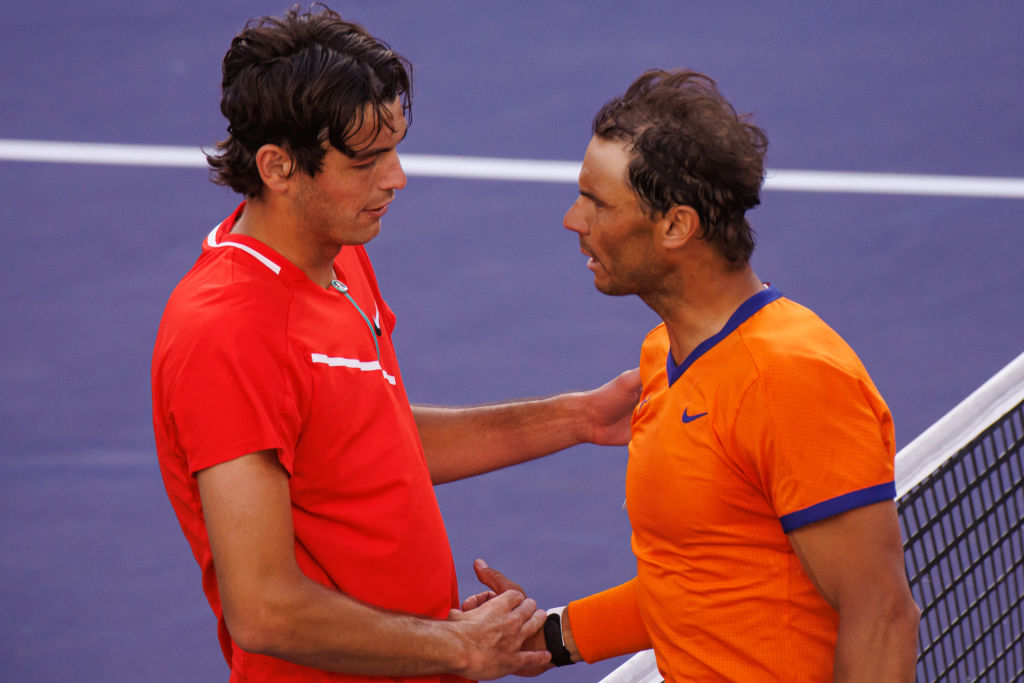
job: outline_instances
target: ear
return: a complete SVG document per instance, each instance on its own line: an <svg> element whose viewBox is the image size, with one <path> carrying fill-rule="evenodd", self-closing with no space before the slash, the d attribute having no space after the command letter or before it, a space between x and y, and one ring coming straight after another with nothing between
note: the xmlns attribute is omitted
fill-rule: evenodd
<svg viewBox="0 0 1024 683"><path fill-rule="evenodd" d="M697 236L700 230L700 220L697 212L692 206L680 205L671 208L666 212L662 220L662 245L668 249L678 249L685 245L692 239Z"/></svg>
<svg viewBox="0 0 1024 683"><path fill-rule="evenodd" d="M272 144L266 144L259 148L256 154L256 164L262 180L267 189L273 192L282 192L287 189L293 174L295 164L291 156L283 147Z"/></svg>

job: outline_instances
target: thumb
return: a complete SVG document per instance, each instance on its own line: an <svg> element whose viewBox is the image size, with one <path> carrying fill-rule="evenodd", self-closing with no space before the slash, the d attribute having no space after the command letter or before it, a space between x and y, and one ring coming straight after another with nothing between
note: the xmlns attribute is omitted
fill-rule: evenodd
<svg viewBox="0 0 1024 683"><path fill-rule="evenodd" d="M496 569L489 567L483 559L477 559L474 563L474 569L477 576L481 583L485 585L496 593L500 594L510 590L514 590L526 595L526 593L520 585L507 578L503 573Z"/></svg>

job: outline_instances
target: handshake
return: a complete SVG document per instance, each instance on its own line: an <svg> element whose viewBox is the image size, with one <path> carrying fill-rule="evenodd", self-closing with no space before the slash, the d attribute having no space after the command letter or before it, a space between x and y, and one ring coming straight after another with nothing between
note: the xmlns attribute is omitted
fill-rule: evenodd
<svg viewBox="0 0 1024 683"><path fill-rule="evenodd" d="M447 623L454 629L456 637L464 641L466 657L463 676L486 680L513 674L524 676L536 676L553 667L552 654L544 632L549 630L553 648L559 655L558 662L568 664L581 659L570 638L565 638L565 646L560 648L565 632L558 619L545 627L549 615L538 609L534 600L526 597L523 588L479 559L474 562L474 569L480 581L491 590L470 596L463 601L461 610L451 610Z"/></svg>

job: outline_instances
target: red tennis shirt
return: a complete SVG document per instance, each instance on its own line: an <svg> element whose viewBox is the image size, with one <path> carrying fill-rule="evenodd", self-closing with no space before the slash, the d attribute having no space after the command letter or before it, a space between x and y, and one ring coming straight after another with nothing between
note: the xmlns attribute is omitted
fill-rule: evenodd
<svg viewBox="0 0 1024 683"><path fill-rule="evenodd" d="M153 411L157 453L168 496L202 572L203 588L219 623L220 642L235 681L317 681L378 680L326 673L273 658L244 652L233 643L226 629L195 474L201 470L256 451L272 449L289 476L297 564L308 578L377 607L441 619L459 602L451 551L391 340L395 317L380 295L371 264L362 246L344 246L334 264L338 286L321 288L281 255L255 239L229 233L245 204L207 236L200 258L171 295L160 324L152 365Z"/></svg>

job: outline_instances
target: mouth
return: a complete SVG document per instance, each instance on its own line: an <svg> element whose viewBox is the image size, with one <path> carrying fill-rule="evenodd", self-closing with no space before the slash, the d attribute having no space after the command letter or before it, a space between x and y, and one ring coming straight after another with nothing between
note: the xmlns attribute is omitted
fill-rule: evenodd
<svg viewBox="0 0 1024 683"><path fill-rule="evenodd" d="M589 269L594 270L599 264L598 260L590 251L587 247L581 244L580 252L585 256L588 257L587 266Z"/></svg>
<svg viewBox="0 0 1024 683"><path fill-rule="evenodd" d="M370 207L364 210L365 213L374 218L379 218L383 216L387 213L390 202L390 200L381 205L374 207Z"/></svg>

